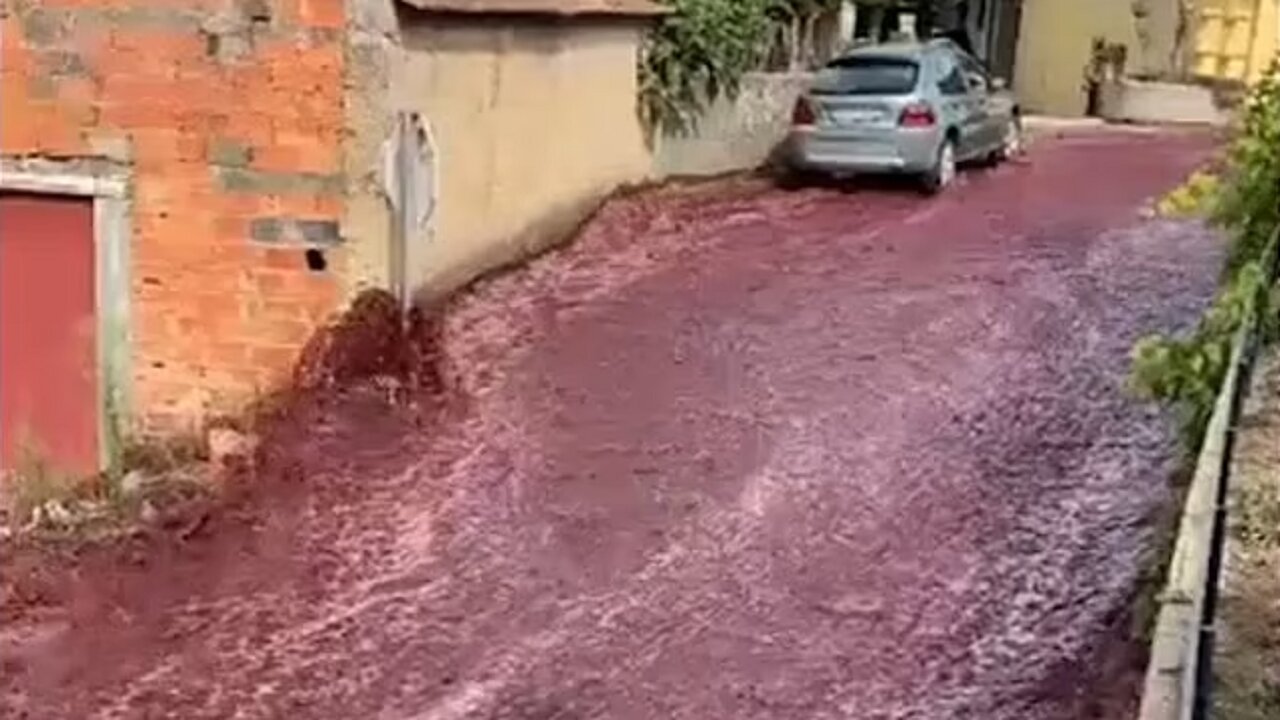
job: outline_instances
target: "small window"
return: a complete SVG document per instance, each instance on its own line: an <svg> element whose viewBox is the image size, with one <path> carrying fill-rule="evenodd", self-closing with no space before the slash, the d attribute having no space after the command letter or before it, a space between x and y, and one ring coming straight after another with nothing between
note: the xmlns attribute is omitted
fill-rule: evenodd
<svg viewBox="0 0 1280 720"><path fill-rule="evenodd" d="M949 54L938 55L937 67L938 87L940 92L946 95L965 95L969 90L964 74L960 66L956 61L955 57Z"/></svg>
<svg viewBox="0 0 1280 720"><path fill-rule="evenodd" d="M971 90L984 93L990 90L991 84L989 76L985 68L975 59L968 55L960 55L960 60L961 66L965 75L968 79L969 86Z"/></svg>
<svg viewBox="0 0 1280 720"><path fill-rule="evenodd" d="M919 73L919 65L913 61L895 58L852 57L834 60L818 73L812 90L813 94L838 95L898 95L909 94L915 90Z"/></svg>

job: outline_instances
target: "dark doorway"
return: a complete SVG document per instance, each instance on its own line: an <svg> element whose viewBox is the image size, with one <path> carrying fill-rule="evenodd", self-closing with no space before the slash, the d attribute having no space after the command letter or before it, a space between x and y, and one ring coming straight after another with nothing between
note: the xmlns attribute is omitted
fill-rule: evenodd
<svg viewBox="0 0 1280 720"><path fill-rule="evenodd" d="M987 62L993 75L1003 78L1012 84L1014 77L1022 11L1022 0L999 0L993 14Z"/></svg>

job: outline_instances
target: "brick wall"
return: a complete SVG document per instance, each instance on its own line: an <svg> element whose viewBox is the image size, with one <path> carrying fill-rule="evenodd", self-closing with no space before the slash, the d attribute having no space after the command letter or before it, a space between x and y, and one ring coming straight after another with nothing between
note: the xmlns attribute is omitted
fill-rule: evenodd
<svg viewBox="0 0 1280 720"><path fill-rule="evenodd" d="M200 420L204 413L231 410L280 382L307 337L344 301L346 250L338 234L344 185L341 173L343 0L4 0L0 69L0 149L6 157L104 158L125 168L132 180L131 307L133 405L143 430L167 430ZM322 272L308 268L306 249L319 250L327 266Z"/></svg>

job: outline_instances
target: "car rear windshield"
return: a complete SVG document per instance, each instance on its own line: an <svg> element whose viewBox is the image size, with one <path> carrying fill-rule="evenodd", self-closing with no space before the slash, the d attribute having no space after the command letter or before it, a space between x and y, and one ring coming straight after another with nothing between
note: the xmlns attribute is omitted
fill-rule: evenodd
<svg viewBox="0 0 1280 720"><path fill-rule="evenodd" d="M816 94L841 95L895 95L908 94L915 89L920 68L915 61L893 58L876 58L860 57L836 60L825 67L816 76L812 90Z"/></svg>

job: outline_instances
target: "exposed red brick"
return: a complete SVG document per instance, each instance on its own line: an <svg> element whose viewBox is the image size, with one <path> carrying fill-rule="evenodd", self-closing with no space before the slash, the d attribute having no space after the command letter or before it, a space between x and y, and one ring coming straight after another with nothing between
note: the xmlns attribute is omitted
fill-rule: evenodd
<svg viewBox="0 0 1280 720"><path fill-rule="evenodd" d="M299 0L298 6L299 22L306 26L322 28L341 28L345 20L345 14L342 0Z"/></svg>
<svg viewBox="0 0 1280 720"><path fill-rule="evenodd" d="M68 77L57 81L57 99L59 103L84 107L90 107L99 100L99 88L97 83L91 79L83 78Z"/></svg>
<svg viewBox="0 0 1280 720"><path fill-rule="evenodd" d="M111 32L110 43L113 49L124 53L145 55L151 64L147 67L153 69L159 67L175 67L180 62L208 62L205 51L205 41L199 32L170 32L159 30L146 30L135 28L130 28Z"/></svg>
<svg viewBox="0 0 1280 720"><path fill-rule="evenodd" d="M61 158L90 154L89 136L120 138L131 143L133 169L132 306L136 405L142 413L140 427L161 427L184 420L190 398L206 393L232 404L278 380L319 323L337 310L342 297L343 253L331 249L327 273L308 272L299 247L264 247L250 241L249 222L263 216L337 221L342 215L342 198L291 193L278 195L223 191L210 149L214 142L237 142L253 152L242 159L254 168L279 173L335 174L341 170L342 84L342 42L299 44L295 26L341 30L344 22L343 0L271 0L281 34L260 36L250 55L225 65L207 52L207 40L199 31L128 22L131 13L169 11L211 15L225 10L224 0L41 0L41 8L90 13L72 23L58 50L74 53L81 66L72 74L37 78L57 57L27 41L20 10L10 9L0 29L0 152L7 155L45 154ZM101 21L107 9L120 10L118 25Z"/></svg>

